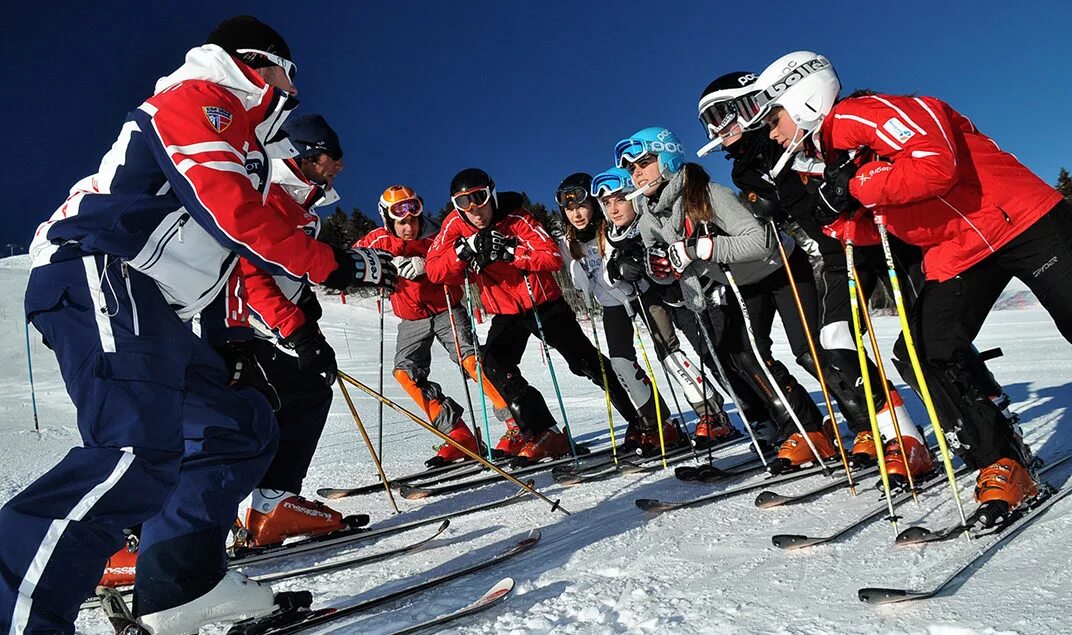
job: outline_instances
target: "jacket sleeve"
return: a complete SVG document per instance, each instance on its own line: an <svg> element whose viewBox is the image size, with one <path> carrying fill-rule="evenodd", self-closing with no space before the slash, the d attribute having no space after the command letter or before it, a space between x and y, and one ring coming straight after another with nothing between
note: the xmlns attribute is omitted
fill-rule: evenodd
<svg viewBox="0 0 1072 635"><path fill-rule="evenodd" d="M861 166L849 187L850 193L866 207L903 205L940 196L948 192L958 180L957 155L952 139L952 127L941 102L919 98L884 97L875 95L846 101L835 110L827 125L831 125L831 147L835 149L854 150L865 147L892 162L871 161Z"/></svg>
<svg viewBox="0 0 1072 635"><path fill-rule="evenodd" d="M303 311L282 292L271 275L252 264L249 260L243 258L239 260L238 269L243 279L249 308L266 325L281 338L288 338L307 321Z"/></svg>
<svg viewBox="0 0 1072 635"><path fill-rule="evenodd" d="M452 214L445 223L432 243L427 253L425 262L426 268L425 274L430 282L438 284L455 285L464 284L464 274L467 265L458 258L454 248L454 243L459 234L455 226L461 221Z"/></svg>
<svg viewBox="0 0 1072 635"><path fill-rule="evenodd" d="M174 192L194 220L222 245L254 263L258 268L298 280L322 283L338 266L330 247L308 236L266 205L263 195L246 169L247 148L260 146L248 133L253 128L245 110L235 97L220 87L204 82L189 82L154 97L135 111L134 118ZM211 108L216 119L215 125L208 115Z"/></svg>
<svg viewBox="0 0 1072 635"><path fill-rule="evenodd" d="M726 264L761 260L770 257L772 250L775 246L771 238L771 234L737 199L729 189L712 183L709 189L716 224L727 234L714 237L714 249L712 260L719 263Z"/></svg>
<svg viewBox="0 0 1072 635"><path fill-rule="evenodd" d="M513 212L508 216L512 219L509 225L510 230L519 242L515 250L515 258L513 264L523 270L532 272L543 271L559 271L562 267L562 259L558 246L546 231L530 214L523 212Z"/></svg>

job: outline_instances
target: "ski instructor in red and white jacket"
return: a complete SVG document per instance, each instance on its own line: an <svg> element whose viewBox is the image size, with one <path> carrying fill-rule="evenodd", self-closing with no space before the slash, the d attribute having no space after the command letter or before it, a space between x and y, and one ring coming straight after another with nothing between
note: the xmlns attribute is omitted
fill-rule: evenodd
<svg viewBox="0 0 1072 635"><path fill-rule="evenodd" d="M571 308L564 300L553 273L563 267L558 246L523 204L522 196L514 192L497 193L491 177L481 169L470 168L456 174L449 189L454 210L445 218L442 228L428 252L426 267L428 279L439 284L464 284L467 277L478 285L484 310L495 314L484 347L484 366L494 385L500 390L521 429L521 444L514 464L533 463L543 459L562 456L570 450L566 436L560 433L541 393L524 379L518 366L530 335L539 335L541 322L546 345L560 352L575 375L586 377L599 387L603 387L599 354L584 334ZM640 425L640 417L614 373L607 373L611 398L616 408L630 424ZM609 367L610 361L603 357L603 367Z"/></svg>
<svg viewBox="0 0 1072 635"><path fill-rule="evenodd" d="M154 633L190 633L206 622L272 611L273 592L228 570L224 544L241 500L253 489L276 449L276 426L269 401L253 388L228 385L229 375L220 355L193 333L186 321L218 296L240 255L271 273L334 287L380 283L394 267L379 253L336 250L314 240L267 207L271 154L280 124L295 105L294 66L285 40L256 18L241 16L222 22L203 45L190 50L182 67L157 83L155 94L131 113L95 175L76 183L67 201L37 231L31 248L33 261L25 298L26 315L56 354L84 442L0 509L0 633L72 632L80 603L92 593L109 556L124 543L123 529L142 523L134 604L143 621Z"/></svg>
<svg viewBox="0 0 1072 635"><path fill-rule="evenodd" d="M978 520L988 525L1036 494L1037 487L1029 471L1032 458L1021 438L977 383L978 374L965 371L963 358L998 296L1014 276L1028 285L1053 317L1061 333L1072 342L1072 204L974 126L970 120L939 99L860 92L837 102L840 83L828 59L805 50L783 56L763 73L774 80L751 103L764 110L771 137L792 152L799 148L826 162L817 217L826 224L843 223L841 231L861 235L876 218L900 239L923 248L926 283L913 309L912 328L925 361L927 380L934 398L962 416L944 424L958 435L957 451L969 466L982 470L977 480Z"/></svg>

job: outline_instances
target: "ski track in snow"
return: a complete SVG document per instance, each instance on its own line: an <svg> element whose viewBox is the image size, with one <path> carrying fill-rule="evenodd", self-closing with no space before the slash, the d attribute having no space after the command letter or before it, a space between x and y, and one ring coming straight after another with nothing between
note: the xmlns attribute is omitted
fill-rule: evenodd
<svg viewBox="0 0 1072 635"><path fill-rule="evenodd" d="M769 510L754 508L755 492L701 507L647 518L633 503L639 497L680 500L721 487L678 482L670 473L624 477L562 489L543 472L536 485L574 514L550 514L545 503L530 498L505 508L453 519L449 532L422 551L364 567L278 584L279 589L313 589L317 606L390 591L406 581L468 564L475 553L492 554L532 527L543 528L543 540L533 550L501 565L318 632L386 632L457 609L509 574L519 583L513 595L490 612L458 621L450 632L531 634L554 633L923 633L932 634L1064 632L1072 595L1065 556L1072 533L1072 504L1063 501L964 582L957 595L910 604L875 607L858 602L855 591L862 586L926 587L976 548L962 540L920 548L893 549L890 523L876 520L839 543L786 553L770 545L773 533L825 534L881 500L869 477L857 500L840 490L807 504ZM5 453L0 469L0 503L10 498L79 442L71 406L52 355L30 329L41 434L33 431L21 305L29 261L18 257L0 260L0 441ZM989 363L1022 415L1024 431L1036 452L1046 458L1072 449L1071 347L1060 337L1047 314L1037 308L992 313L977 343L980 349L1002 346L1006 356ZM343 400L338 396L305 485L307 495L324 486L352 486L375 481L375 471ZM378 322L373 303L366 300L344 306L326 297L323 327L344 371L376 387ZM403 515L394 520L383 492L332 503L344 513L370 513L374 524L401 522L497 499L512 492L512 486L500 484L421 502L396 498ZM389 409L384 409L384 465L390 476L418 471L437 440ZM554 357L576 437L604 442L607 434L603 394L586 381L569 374L562 358ZM932 528L946 526L957 516L947 487L936 487L922 497L922 507L904 504L902 527L921 522ZM556 414L552 383L533 340L522 364L528 379L544 393ZM457 370L438 349L432 376L461 404L465 399ZM412 409L410 401L389 376L394 345L394 317L387 317L385 394ZM775 352L819 400L818 385L796 367L777 326ZM378 407L371 399L351 390L370 435L376 436ZM361 547L372 552L399 546L433 530L427 527ZM103 616L90 612L78 619L79 633L111 633ZM898 329L895 317L875 320L887 357ZM817 477L773 489L783 493L798 492L819 481ZM907 402L915 421L926 420L922 405L913 398ZM960 479L962 497L970 505L972 477ZM314 564L325 556L307 555L291 560L294 566ZM1061 468L1050 479L1062 483L1072 470ZM277 571L279 565L250 568L250 574ZM482 428L479 391L472 394ZM492 418L492 437L497 439L502 427Z"/></svg>

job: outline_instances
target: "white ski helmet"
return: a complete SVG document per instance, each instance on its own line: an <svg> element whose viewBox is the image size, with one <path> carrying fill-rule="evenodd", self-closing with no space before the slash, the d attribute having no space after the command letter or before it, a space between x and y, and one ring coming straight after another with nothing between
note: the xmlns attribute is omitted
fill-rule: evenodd
<svg viewBox="0 0 1072 635"><path fill-rule="evenodd" d="M773 107L782 107L795 123L800 131L799 137L793 141L772 173L776 176L808 136L816 134L823 121L835 104L841 88L839 79L830 61L822 55L809 51L797 51L783 56L767 67L759 76L754 86L758 92L738 98L739 121L746 129L758 127Z"/></svg>

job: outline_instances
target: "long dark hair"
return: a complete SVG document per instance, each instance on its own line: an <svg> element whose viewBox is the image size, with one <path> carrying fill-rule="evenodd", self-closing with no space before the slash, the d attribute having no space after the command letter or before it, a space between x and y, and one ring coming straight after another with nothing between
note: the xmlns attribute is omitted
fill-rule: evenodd
<svg viewBox="0 0 1072 635"><path fill-rule="evenodd" d="M683 205L686 217L692 222L711 222L713 218L713 211L709 196L708 186L712 180L703 167L698 164L689 162L684 164L684 174L682 192Z"/></svg>

